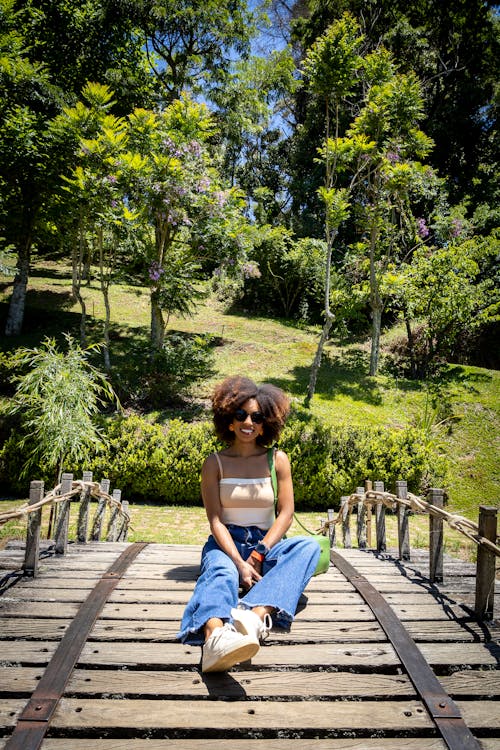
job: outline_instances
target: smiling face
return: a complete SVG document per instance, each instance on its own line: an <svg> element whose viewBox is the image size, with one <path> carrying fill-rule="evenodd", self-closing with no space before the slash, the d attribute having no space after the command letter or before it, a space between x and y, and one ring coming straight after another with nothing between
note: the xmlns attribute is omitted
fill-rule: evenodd
<svg viewBox="0 0 500 750"><path fill-rule="evenodd" d="M255 413L260 413L260 408L256 399L252 398L242 404L240 409L246 411L246 416L243 422L234 418L229 428L234 434L236 439L246 443L257 439L257 437L263 434L264 427L263 423L252 422L251 415Z"/></svg>

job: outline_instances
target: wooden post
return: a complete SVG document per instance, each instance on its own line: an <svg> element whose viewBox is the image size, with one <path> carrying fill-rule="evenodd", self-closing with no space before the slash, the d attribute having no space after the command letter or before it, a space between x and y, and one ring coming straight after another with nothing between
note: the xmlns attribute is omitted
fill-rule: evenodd
<svg viewBox="0 0 500 750"><path fill-rule="evenodd" d="M27 530L25 554L23 569L25 575L36 577L38 572L41 523L42 509L29 513L27 520ZM29 505L33 505L40 501L43 497L44 489L44 482L36 480L30 483Z"/></svg>
<svg viewBox="0 0 500 750"><path fill-rule="evenodd" d="M94 519L91 535L91 541L99 541L101 534L103 521L106 505L106 498L100 495ZM110 479L102 479L100 483L100 491L109 495Z"/></svg>
<svg viewBox="0 0 500 750"><path fill-rule="evenodd" d="M347 496L341 496L342 521L343 543L344 548L351 548L350 518L351 514L351 509L348 503L349 497Z"/></svg>
<svg viewBox="0 0 500 750"><path fill-rule="evenodd" d="M409 514L407 507L398 503L397 509L398 527L398 537L399 559L404 560L410 560L409 522L408 524ZM403 480L396 480L396 496L401 499L406 500L407 498L407 482Z"/></svg>
<svg viewBox="0 0 500 750"><path fill-rule="evenodd" d="M117 520L119 513L119 506L112 506L110 513L110 517L106 539L106 541L110 541L112 542L116 541L117 529ZM112 494L113 499L117 500L119 503L121 500L121 490L115 489Z"/></svg>
<svg viewBox="0 0 500 750"><path fill-rule="evenodd" d="M357 503L357 529L358 549L365 549L367 545L366 538L366 508L363 499ZM357 487L356 494L364 495L364 487Z"/></svg>
<svg viewBox="0 0 500 750"><path fill-rule="evenodd" d="M495 573L496 555L486 547L479 545L477 553L475 608L475 613L478 619L492 619L494 608L495 584ZM478 529L479 535L491 541L496 544L497 538L497 507L480 506L479 510Z"/></svg>
<svg viewBox="0 0 500 750"><path fill-rule="evenodd" d="M329 526L329 530L330 546L331 548L336 546L336 524L334 524ZM328 521L333 521L335 517L334 509L328 509L327 514L328 512Z"/></svg>
<svg viewBox="0 0 500 750"><path fill-rule="evenodd" d="M78 521L78 526L77 537L79 542L86 543L87 539L89 514L91 491L91 487L89 486L84 488L80 496L80 503ZM88 471L83 471L82 478L83 482L90 483L92 482L92 472Z"/></svg>
<svg viewBox="0 0 500 750"><path fill-rule="evenodd" d="M443 518L429 514L429 577L431 582L443 582ZM430 488L428 496L428 502L433 505L439 508L444 508L444 497L443 490L435 488Z"/></svg>
<svg viewBox="0 0 500 750"><path fill-rule="evenodd" d="M66 554L67 550L70 512L70 499L62 501L59 505L60 509L57 518L57 524L55 536L55 554ZM61 480L61 487L60 491L61 495L71 492L73 480L73 474L69 473L63 473Z"/></svg>
<svg viewBox="0 0 500 750"><path fill-rule="evenodd" d="M366 522L366 540L368 548L372 547L372 504L365 504ZM365 484L364 489L366 493L372 490L372 480L365 480Z"/></svg>
<svg viewBox="0 0 500 750"><path fill-rule="evenodd" d="M122 521L117 537L117 541L126 541L127 537L128 529L128 522L124 515ZM129 504L127 500L122 500L122 509L124 513L128 513Z"/></svg>
<svg viewBox="0 0 500 750"><path fill-rule="evenodd" d="M382 552L386 551L386 537L385 514L385 504L381 501L377 501L376 506L376 538L377 552ZM381 481L374 481L374 490L378 492L384 492L384 483Z"/></svg>

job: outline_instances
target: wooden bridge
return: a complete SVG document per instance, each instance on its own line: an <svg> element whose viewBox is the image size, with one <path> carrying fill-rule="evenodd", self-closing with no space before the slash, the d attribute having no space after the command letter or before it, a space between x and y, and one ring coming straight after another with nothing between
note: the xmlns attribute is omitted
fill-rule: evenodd
<svg viewBox="0 0 500 750"><path fill-rule="evenodd" d="M335 566L309 583L290 633L274 631L253 661L221 675L199 673L200 649L175 642L180 616L194 585L198 569L200 547L151 544L141 550L110 593L88 635L55 709L43 743L42 750L115 750L126 745L129 750L185 750L266 749L359 750L442 750L446 745L380 624L355 588ZM404 564L394 556L353 549L336 551L376 587L398 616L484 750L500 750L500 685L498 631L494 622L476 622L468 605L475 566L450 560L444 584L430 584L426 576L428 561L421 555ZM9 746L7 740L79 609L129 544L93 542L69 545L67 555L42 558L36 579L22 578L0 598L2 664L0 671L0 748ZM25 554L20 543L11 544L2 554L12 568Z"/></svg>
<svg viewBox="0 0 500 750"><path fill-rule="evenodd" d="M402 482L397 497L363 488L344 501L337 519L323 522L332 542L330 570L310 582L302 598L290 633L274 630L252 662L239 665L226 674L200 673L201 649L175 642L183 609L193 589L199 569L201 547L126 543L128 513L117 489L109 496L109 482L93 483L89 476L76 483L66 474L61 485L43 497L43 484L32 481L28 510L0 516L0 524L25 513L28 518L26 542L12 541L0 554L0 579L4 593L0 598L0 750L116 750L126 744L127 750L304 750L461 750L500 750L500 652L495 572L496 546L496 508L483 508L478 526L456 516L452 521L480 544L477 565L446 559L443 550L438 490L434 492L435 506L410 497L416 511L431 512L429 552L413 551L410 562L407 492ZM398 550L385 551L384 506L398 511ZM40 540L42 508L51 507L52 541ZM70 505L78 507L77 542L68 544ZM351 550L349 517L356 506L358 547ZM343 529L344 548L336 548L332 532L338 520ZM376 549L370 551L372 509L376 509ZM90 499L98 501L89 532ZM104 520L106 505L109 513L106 532Z"/></svg>

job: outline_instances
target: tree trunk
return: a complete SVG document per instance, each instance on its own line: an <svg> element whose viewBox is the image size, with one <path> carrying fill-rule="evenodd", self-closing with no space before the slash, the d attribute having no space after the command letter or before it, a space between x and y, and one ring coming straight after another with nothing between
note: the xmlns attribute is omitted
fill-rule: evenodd
<svg viewBox="0 0 500 750"><path fill-rule="evenodd" d="M407 335L408 346L408 350L410 362L410 371L412 379L416 379L417 373L415 354L414 341L413 334L411 328L411 323L409 318L405 315L405 323Z"/></svg>
<svg viewBox="0 0 500 750"><path fill-rule="evenodd" d="M375 257L379 235L378 221L378 217L376 213L371 216L370 239L370 307L372 315L372 330L370 360L370 368L369 372L370 376L375 376L378 371L381 328L382 314L383 306L379 291L379 282L377 278L376 261Z"/></svg>
<svg viewBox="0 0 500 750"><path fill-rule="evenodd" d="M382 313L382 304L377 304L372 307L372 334L370 360L370 376L375 376L378 371L379 359Z"/></svg>
<svg viewBox="0 0 500 750"><path fill-rule="evenodd" d="M85 242L84 229L80 219L78 242L73 242L72 259L72 295L78 302L81 308L80 327L80 344L84 349L86 346L86 304L84 299L81 294L81 275L82 261L85 249Z"/></svg>
<svg viewBox="0 0 500 750"><path fill-rule="evenodd" d="M164 344L165 330L165 324L162 311L155 297L155 293L154 290L151 294L151 341L153 354L161 350Z"/></svg>
<svg viewBox="0 0 500 750"><path fill-rule="evenodd" d="M29 275L31 242L31 238L27 238L24 244L18 253L17 269L13 285L13 289L10 301L7 319L5 329L5 336L11 336L21 335L24 317L27 287Z"/></svg>
<svg viewBox="0 0 500 750"><path fill-rule="evenodd" d="M97 231L97 239L99 251L99 269L100 283L105 309L105 318L103 328L104 347L103 350L104 366L107 373L111 370L110 356L110 339L109 335L110 323L110 309L109 288L111 268L106 271L104 257L104 234L101 226Z"/></svg>
<svg viewBox="0 0 500 750"><path fill-rule="evenodd" d="M334 321L335 317L332 313L328 312L326 318L311 369L308 389L304 404L308 408L315 392L317 377L321 363L324 346L328 339L329 333Z"/></svg>

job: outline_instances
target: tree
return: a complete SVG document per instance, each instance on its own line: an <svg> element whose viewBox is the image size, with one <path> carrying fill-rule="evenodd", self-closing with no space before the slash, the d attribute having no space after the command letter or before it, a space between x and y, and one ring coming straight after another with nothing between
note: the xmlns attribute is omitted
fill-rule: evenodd
<svg viewBox="0 0 500 750"><path fill-rule="evenodd" d="M325 224L326 258L324 296L324 325L312 366L305 404L309 405L314 393L323 350L335 317L330 306L332 251L341 224L348 217L350 208L349 201L352 184L348 187L337 187L337 160L338 152L336 148L339 126L339 111L342 101L353 92L355 85L355 73L360 64L359 54L361 39L357 25L350 17L346 16L340 21L332 25L312 46L308 52L304 65L304 70L310 90L323 102L325 115L325 147L321 153L325 166L325 177L324 184L318 191L325 207ZM334 136L329 135L333 128Z"/></svg>
<svg viewBox="0 0 500 750"><path fill-rule="evenodd" d="M452 0L444 3L439 0L409 3L404 0L379 0L373 3L362 0L299 0L293 4L291 24L292 35L298 55L305 55L306 51L331 23L341 18L343 13L349 12L356 18L365 37L365 52L384 46L391 52L401 73L414 73L422 83L424 98L424 114L422 128L436 144L429 162L439 174L448 180L448 190L454 203L469 197L471 207L484 202L483 180L479 166L488 162L485 156L491 145L491 135L497 132L497 115L496 94L498 77L499 53L498 20L495 2ZM308 160L310 172L313 155L306 145L316 141L317 128L316 115L306 98L299 96L296 109L298 120L305 130L296 170L299 176L305 169L304 161ZM498 142L494 161L498 162ZM301 185L298 180L294 186L298 191Z"/></svg>
<svg viewBox="0 0 500 750"><path fill-rule="evenodd" d="M356 247L367 261L369 300L372 317L371 375L377 374L382 316L384 305L383 289L387 271L401 260L401 249L405 247L404 236L411 213L410 196L426 183L427 170L413 157L422 158L428 153L432 142L416 127L422 116L422 102L418 82L414 76L397 74L391 55L382 48L370 54L361 55L364 38L355 19L346 14L341 20L333 23L308 51L304 64L310 90L324 102L326 137L319 151L321 161L325 166L325 184L317 191L325 207L325 230L327 249L324 315L325 323L312 367L306 401L307 405L313 396L323 348L335 318L330 306L332 249L341 225L352 212L354 225L361 230L362 241ZM341 109L346 110L348 98L353 120L344 131L340 115Z"/></svg>
<svg viewBox="0 0 500 750"><path fill-rule="evenodd" d="M81 461L90 449L94 449L102 444L101 434L95 422L95 418L103 404L113 400L114 394L105 377L89 363L88 356L96 346L83 350L66 334L67 352L60 351L53 339L45 339L41 346L33 349L18 349L15 355L15 364L27 373L14 377L17 385L10 413L20 414L23 436L18 446L21 450L26 447L27 459L23 469L25 474L42 463L49 471L55 471L59 482L65 463Z"/></svg>
<svg viewBox="0 0 500 750"><path fill-rule="evenodd" d="M250 39L254 30L253 16L244 0L191 0L187 3L180 3L176 0L130 0L128 6L131 17L135 18L142 31L150 65L158 81L162 102L168 104L179 98L185 90L209 99L212 86L223 81L235 57L248 52Z"/></svg>
<svg viewBox="0 0 500 750"><path fill-rule="evenodd" d="M47 122L57 113L61 98L61 91L51 84L47 69L40 63L33 62L28 58L23 37L18 30L19 16L14 10L14 0L0 0L0 216L0 220L3 228L1 240L4 249L10 248L16 255L16 271L5 331L6 335L15 335L21 332L32 248L37 218L43 202L43 195L54 189L59 164L57 154L52 153L50 137L47 132Z"/></svg>
<svg viewBox="0 0 500 750"><path fill-rule="evenodd" d="M370 375L376 375L378 370L382 316L385 304L383 289L387 284L387 271L393 272L408 251L406 236L413 225L412 198L421 199L424 194L429 192L433 176L432 170L426 168L417 160L425 158L433 144L417 126L423 116L422 101L419 83L414 76L394 73L392 59L381 50L364 57L364 68L368 88L361 110L348 131L349 137L371 143L364 151L365 163L358 185L357 214L363 233L363 239L359 248L368 255L369 275L369 302L372 319L372 334L370 360Z"/></svg>
<svg viewBox="0 0 500 750"><path fill-rule="evenodd" d="M489 258L497 257L500 245L498 232L487 238L475 237L461 240L458 221L448 217L449 239L443 246L427 246L423 242L415 252L411 263L401 269L401 289L408 316L413 320L424 324L423 335L424 345L420 355L420 373L424 374L440 360L447 360L460 356L464 341L471 341L476 333L487 323L499 320L500 298L495 280L484 276L484 268Z"/></svg>
<svg viewBox="0 0 500 750"><path fill-rule="evenodd" d="M217 247L211 261L232 255L240 260L245 258L245 239L249 233L243 212L244 204L238 189L224 187L215 161L211 155L208 142L214 131L214 123L205 105L195 103L188 96L174 102L161 112L137 110L128 118L128 149L117 162L118 179L128 185L130 206L143 226L144 257L147 264L151 297L151 342L154 353L163 347L166 323L164 316L173 312L188 314L201 294L198 282L200 277L202 256L206 258L212 244Z"/></svg>
<svg viewBox="0 0 500 750"><path fill-rule="evenodd" d="M127 111L130 103L147 100L149 91L140 39L134 34L131 18L113 16L111 2L87 2L83 4L74 0L34 0L29 3L0 0L0 154L0 216L5 227L2 241L5 247L12 247L17 256L17 267L5 330L8 336L21 333L33 244L40 247L47 216L58 196L60 185L59 176L71 167L72 149L61 150L61 143L54 138L49 126L65 105L75 100L88 77L98 81L123 75L121 89L125 99L116 103Z"/></svg>
<svg viewBox="0 0 500 750"><path fill-rule="evenodd" d="M86 313L85 300L81 293L81 286L86 270L94 260L98 266L98 274L105 310L103 354L106 372L111 368L109 331L111 316L109 288L117 269L120 248L133 228L135 216L129 209L127 187L119 182L117 165L127 146L128 140L126 120L109 113L114 101L112 92L105 86L98 84L88 84L82 91L87 104L80 102L73 108L66 108L63 114L54 122L53 131L63 138L68 137L73 141L77 163L69 176L63 177L66 187L69 223L65 213L60 213L59 231L63 234L70 228L66 235L72 238L72 290L81 307L81 345L85 345L86 334L85 321Z"/></svg>

